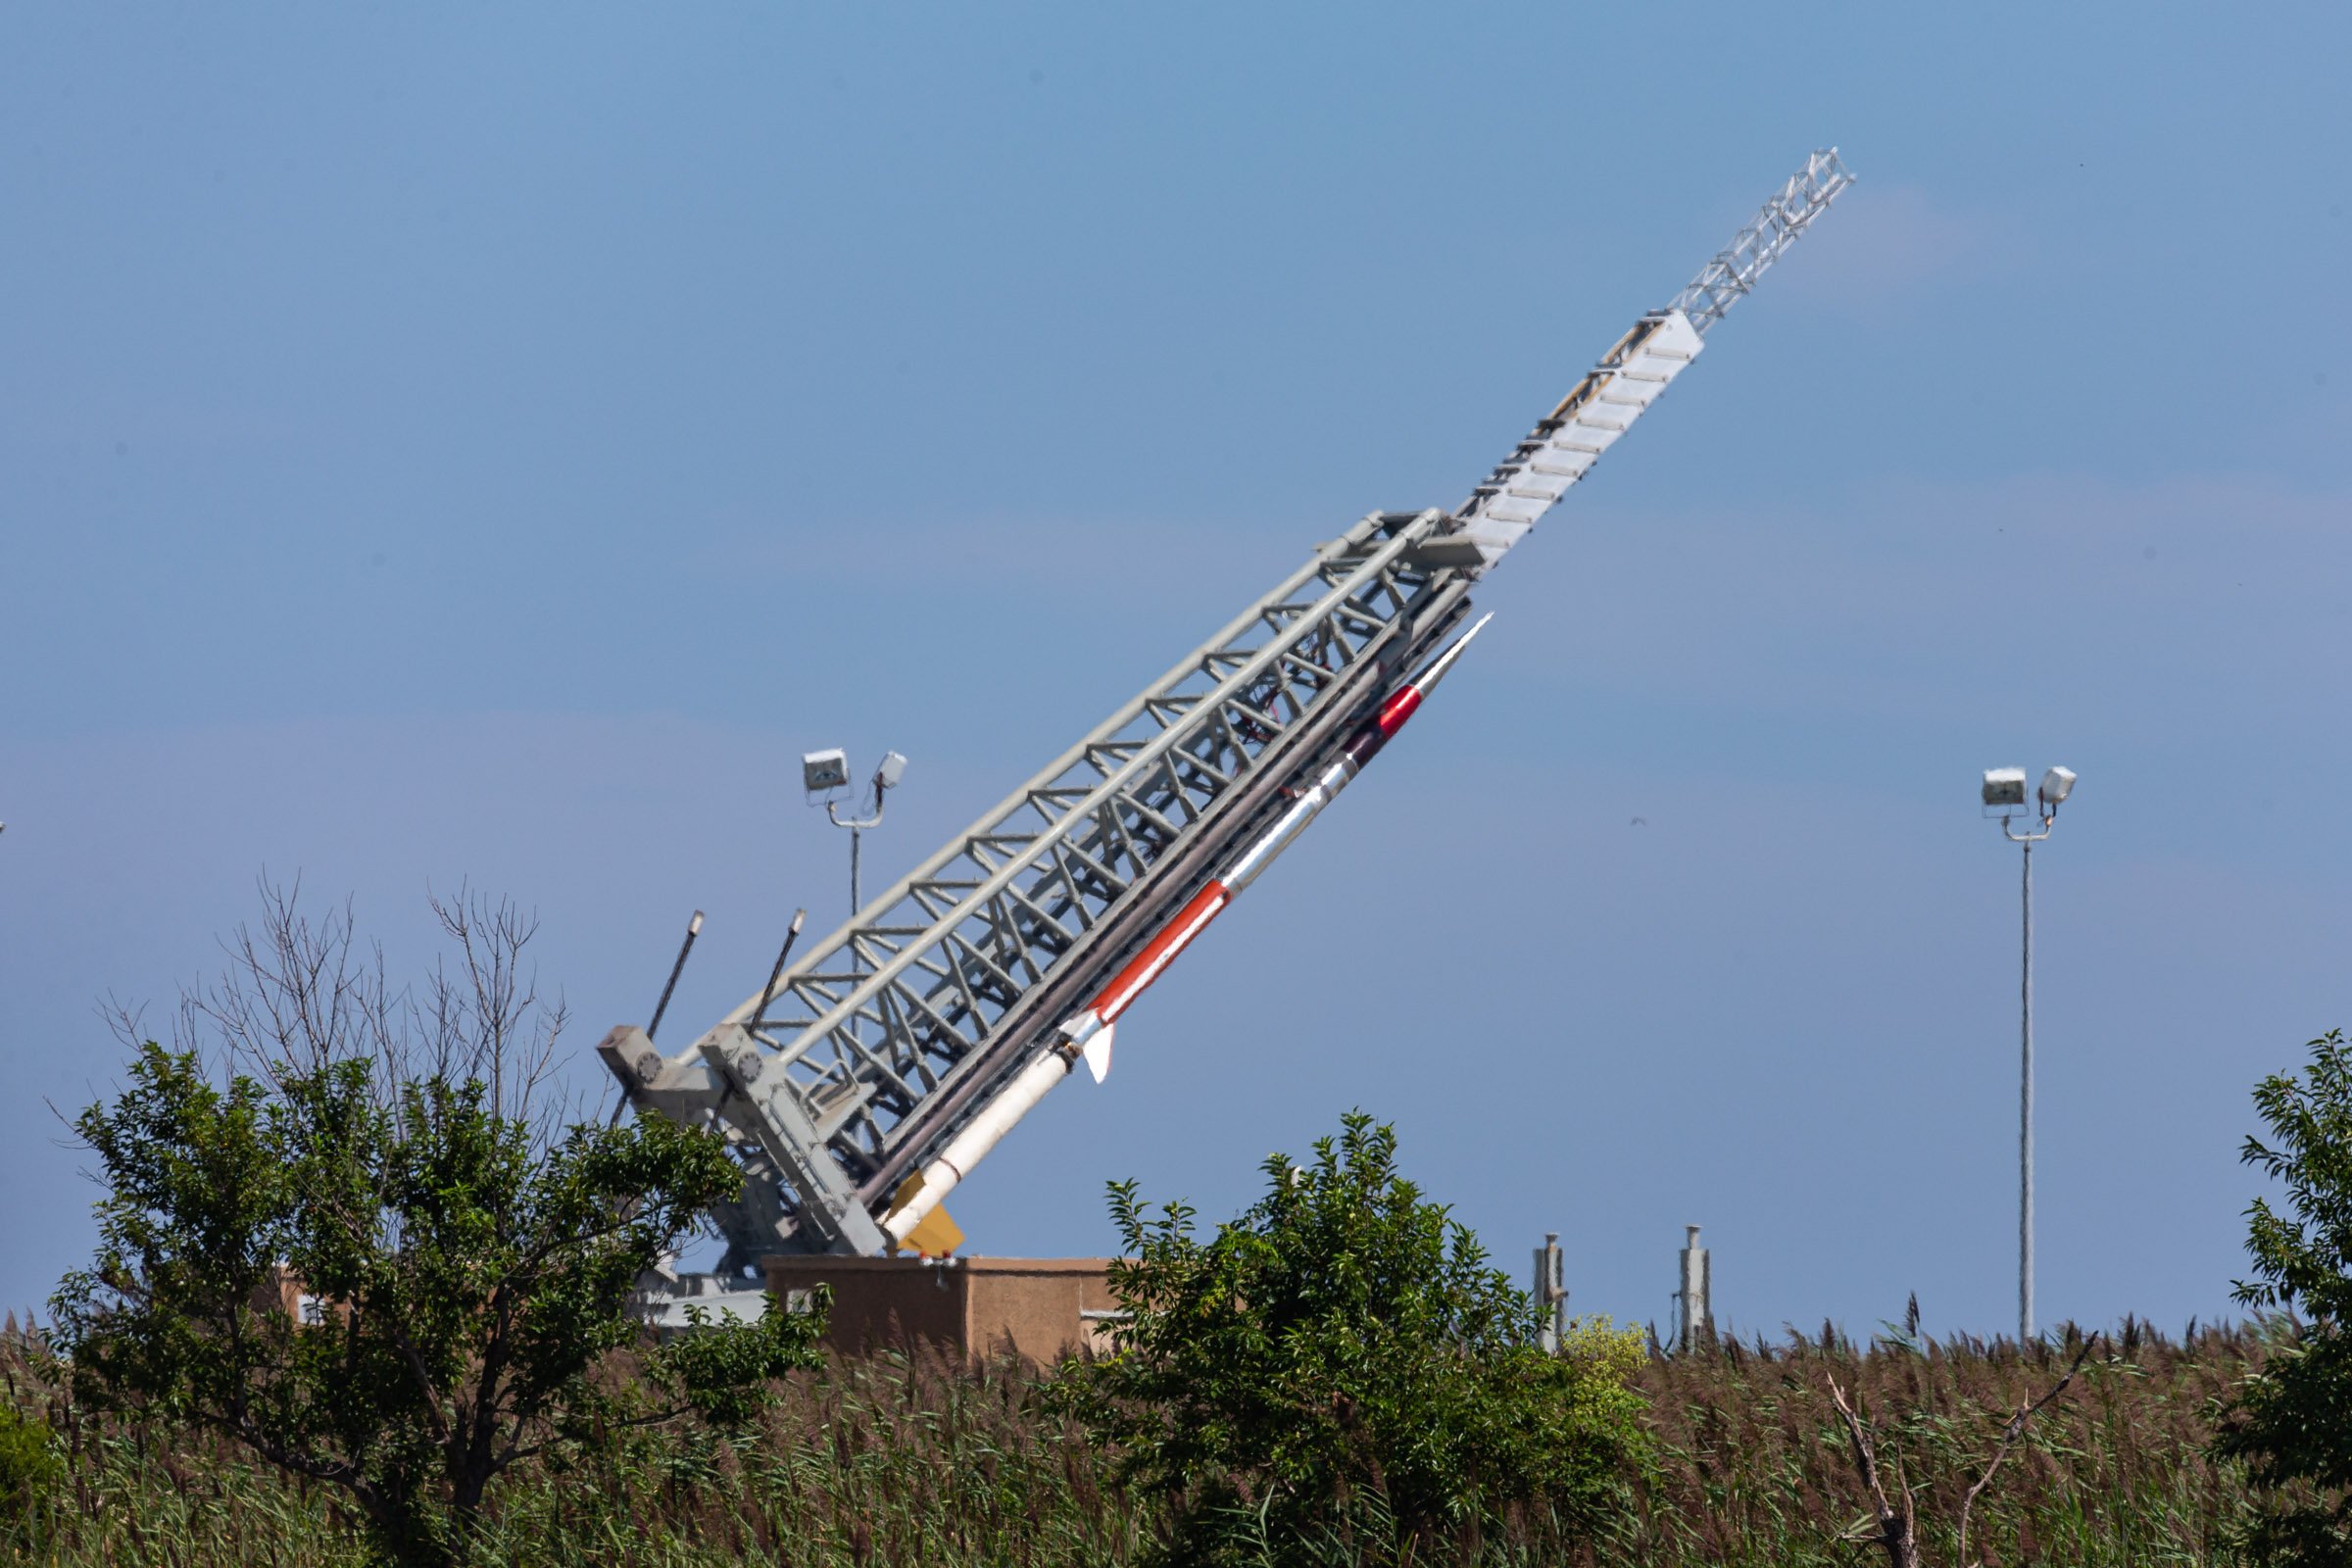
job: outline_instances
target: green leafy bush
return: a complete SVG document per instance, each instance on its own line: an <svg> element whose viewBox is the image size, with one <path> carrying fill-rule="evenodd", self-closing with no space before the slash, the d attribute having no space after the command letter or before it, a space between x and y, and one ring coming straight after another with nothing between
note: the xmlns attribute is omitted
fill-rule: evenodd
<svg viewBox="0 0 2352 1568"><path fill-rule="evenodd" d="M784 1371L814 1363L819 1317L782 1311L649 1348L627 1306L635 1284L696 1225L706 1205L739 1193L742 1172L717 1136L657 1118L610 1128L532 1106L561 1015L537 1021L514 961L530 930L507 908L442 907L462 974L437 976L420 1005L349 961L348 925L315 931L278 903L266 942L245 944L246 966L204 1005L222 1033L218 1083L195 1052L141 1046L122 1094L76 1120L103 1186L95 1265L65 1280L53 1303L74 1396L90 1409L213 1430L289 1474L338 1490L358 1508L378 1552L399 1561L440 1565L463 1555L494 1482L518 1464L606 1449L626 1433L692 1414L723 1427L751 1420Z"/></svg>
<svg viewBox="0 0 2352 1568"><path fill-rule="evenodd" d="M20 1527L51 1497L65 1478L65 1467L52 1434L44 1422L0 1402L0 1531Z"/></svg>
<svg viewBox="0 0 2352 1568"><path fill-rule="evenodd" d="M2299 1073L2268 1076L2255 1090L2254 1101L2273 1141L2248 1136L2240 1157L2284 1185L2287 1214L2259 1198L2248 1209L2248 1245L2256 1279L2238 1284L2235 1298L2244 1305L2296 1315L2291 1342L2246 1381L2217 1443L2221 1454L2247 1462L2252 1480L2269 1497L2263 1516L2243 1543L2253 1560L2288 1568L2352 1563L2352 1051L2339 1029L2310 1043L2311 1062Z"/></svg>
<svg viewBox="0 0 2352 1568"><path fill-rule="evenodd" d="M1277 1153L1264 1164L1269 1190L1253 1207L1203 1242L1182 1202L1148 1217L1131 1182L1111 1187L1111 1210L1128 1256L1113 1266L1110 1285L1128 1314L1109 1356L1064 1368L1059 1398L1117 1452L1117 1476L1167 1507L1166 1560L1206 1563L1325 1558L1334 1545L1392 1560L1458 1549L1517 1516L1535 1512L1574 1525L1610 1507L1642 1445L1640 1398L1627 1386L1643 1357L1638 1339L1600 1323L1579 1323L1559 1356L1537 1348L1538 1309L1493 1268L1471 1233L1396 1173L1395 1131L1357 1112L1302 1165Z"/></svg>

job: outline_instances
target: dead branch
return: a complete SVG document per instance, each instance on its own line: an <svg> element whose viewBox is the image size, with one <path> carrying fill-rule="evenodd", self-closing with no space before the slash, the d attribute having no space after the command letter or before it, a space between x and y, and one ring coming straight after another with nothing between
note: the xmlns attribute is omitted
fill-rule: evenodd
<svg viewBox="0 0 2352 1568"><path fill-rule="evenodd" d="M524 951L537 934L537 919L505 901L493 902L462 886L455 896L427 900L450 949L426 981L423 995L391 984L381 945L360 943L350 902L314 913L304 906L299 883L287 887L263 878L261 916L221 940L227 962L215 979L183 988L172 1020L172 1048L195 1052L225 1079L242 1073L282 1089L287 1076L308 1076L337 1062L364 1061L377 1105L392 1110L408 1086L429 1080L482 1083L495 1114L526 1124L536 1146L552 1142L576 1110L561 1094L557 1044L568 1018L563 1000L541 998ZM111 1001L102 1011L111 1030L129 1048L148 1038L139 1010Z"/></svg>
<svg viewBox="0 0 2352 1568"><path fill-rule="evenodd" d="M1830 1391L1852 1446L1856 1471L1872 1499L1876 1518L1875 1530L1858 1526L1843 1539L1859 1544L1876 1543L1891 1568L1921 1568L1914 1498L1898 1470L1890 1494L1867 1424L1833 1376L1828 1379ZM2039 1397L2019 1405L2005 1422L1993 1453L1975 1482L1968 1488L1959 1509L1955 1560L1969 1568L1983 1568L1982 1558L1971 1559L1968 1543L1973 1509L2034 1419L2065 1392L2096 1348L2100 1337L2094 1334L2082 1343L2062 1376Z"/></svg>
<svg viewBox="0 0 2352 1568"><path fill-rule="evenodd" d="M494 905L462 887L453 899L431 898L430 907L454 945L461 974L453 976L444 964L436 966L426 1006L439 1075L454 1078L478 1078L489 1088L493 1114L533 1124L535 1133L553 1129L549 1114L564 1108L542 1104L541 1093L556 1076L555 1047L567 1015L562 1000L543 1003L536 990L536 976L524 973L521 955L538 930L537 920L504 900Z"/></svg>
<svg viewBox="0 0 2352 1568"><path fill-rule="evenodd" d="M1890 1500L1883 1482L1874 1446L1862 1422L1833 1375L1828 1380L1833 1398L1849 1435L1854 1452L1856 1469L1874 1500L1878 1526L1876 1535L1848 1539L1875 1540L1886 1555L1890 1568L1920 1568L1913 1500L1899 1474L1895 1477L1899 1508Z"/></svg>
<svg viewBox="0 0 2352 1568"><path fill-rule="evenodd" d="M2021 1405L2005 1424L2000 1442L1983 1473L1965 1494L1958 1515L1957 1559L1964 1564L1969 1563L1968 1544L1971 1513L1975 1502L1991 1481L2012 1448L2034 1417L2065 1391L2097 1346L2100 1336L2095 1333L2086 1338L2064 1373L2039 1398Z"/></svg>

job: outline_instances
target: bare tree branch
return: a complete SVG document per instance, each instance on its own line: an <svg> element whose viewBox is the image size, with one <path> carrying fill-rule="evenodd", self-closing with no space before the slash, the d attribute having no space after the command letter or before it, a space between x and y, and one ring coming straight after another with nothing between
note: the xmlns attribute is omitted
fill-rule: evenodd
<svg viewBox="0 0 2352 1568"><path fill-rule="evenodd" d="M1875 1540L1886 1555L1890 1568L1920 1568L1913 1498L1898 1474L1895 1479L1899 1509L1889 1498L1882 1480L1875 1448L1859 1416L1833 1376L1828 1379L1833 1398L1850 1437L1858 1474L1874 1499L1878 1528Z"/></svg>
<svg viewBox="0 0 2352 1568"><path fill-rule="evenodd" d="M1832 1375L1827 1383L1851 1445L1855 1469L1874 1505L1875 1528L1859 1526L1842 1538L1855 1544L1876 1543L1891 1568L1921 1568L1914 1498L1898 1470L1890 1493L1866 1420ZM1958 1514L1955 1560L1966 1568L1983 1568L1982 1558L1971 1559L1968 1544L1973 1509L2035 1416L2060 1397L2088 1359L2101 1338L2094 1334L2084 1341L2062 1376L2037 1398L2022 1404L2007 1418L1992 1455L1964 1495Z"/></svg>
<svg viewBox="0 0 2352 1568"><path fill-rule="evenodd" d="M2037 1399L2020 1406L2004 1426L2001 1439L1984 1472L1966 1493L1958 1516L1957 1559L1964 1564L1968 1563L1968 1539L1973 1506L2034 1416L2056 1399L2072 1382L2099 1342L2100 1336L2094 1333L2085 1340L2059 1380Z"/></svg>
<svg viewBox="0 0 2352 1568"><path fill-rule="evenodd" d="M455 946L454 964L437 958L422 996L391 985L381 945L361 946L350 902L314 916L302 906L300 883L284 886L264 878L260 885L263 912L258 925L241 925L221 944L228 962L211 983L184 988L174 1019L174 1049L197 1050L226 1078L245 1073L281 1088L287 1075L311 1075L334 1060L368 1062L371 1094L380 1109L395 1107L406 1085L424 1080L484 1083L495 1115L526 1125L534 1151L548 1148L578 1112L569 1096L559 1095L559 1041L569 1019L563 998L542 999L523 953L538 932L538 920L507 901L493 902L463 885L454 896L428 898L436 921ZM143 1014L116 1002L101 1010L115 1036L133 1046L145 1038Z"/></svg>

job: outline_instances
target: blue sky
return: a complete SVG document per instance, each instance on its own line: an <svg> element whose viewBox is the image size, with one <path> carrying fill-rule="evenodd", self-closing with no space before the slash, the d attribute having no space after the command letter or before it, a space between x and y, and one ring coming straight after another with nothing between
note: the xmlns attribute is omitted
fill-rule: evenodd
<svg viewBox="0 0 2352 1568"><path fill-rule="evenodd" d="M0 25L0 1002L1 1300L32 1302L90 1250L89 1188L55 1117L116 1081L100 998L168 1002L212 967L264 869L356 906L400 964L423 961L426 892L467 879L538 909L542 973L569 999L582 1084L605 1027L648 1012L688 909L710 913L666 1039L755 990L792 906L842 914L845 844L800 802L797 754L825 743L914 758L867 864L889 873L927 852L1363 511L1451 503L1642 310L1663 302L1814 146L1838 143L1863 181L1712 338L1705 360L1478 594L1497 622L1424 719L1122 1027L1119 1073L1054 1097L952 1205L981 1252L1053 1255L1104 1250L1103 1179L1232 1212L1269 1149L1298 1150L1356 1104L1398 1122L1407 1165L1521 1273L1528 1246L1561 1231L1577 1308L1663 1318L1683 1223L1705 1225L1722 1315L1742 1328L1894 1317L1916 1290L1932 1329L2000 1330L2013 1314L2016 858L1973 805L1980 768L2069 762L2083 781L2039 866L2043 1316L2221 1315L2239 1260L2249 1086L2352 1012L2343 675L2352 646L2352 326L2335 283L2352 232L2341 8L1461 8L698 7L16 10Z"/></svg>

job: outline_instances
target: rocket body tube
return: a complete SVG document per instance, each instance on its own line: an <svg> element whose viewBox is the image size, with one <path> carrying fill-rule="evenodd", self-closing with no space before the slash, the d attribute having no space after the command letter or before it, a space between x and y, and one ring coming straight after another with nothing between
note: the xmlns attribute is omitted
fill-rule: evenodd
<svg viewBox="0 0 2352 1568"><path fill-rule="evenodd" d="M1071 1070L1071 1058L1056 1046L1040 1054L996 1099L988 1102L940 1153L922 1168L917 1179L920 1185L888 1216L885 1228L894 1240L901 1243L992 1148Z"/></svg>
<svg viewBox="0 0 2352 1568"><path fill-rule="evenodd" d="M1056 1039L903 1188L883 1226L895 1241L902 1241L1043 1096L1084 1059L1099 1082L1107 1074L1111 1040L1117 1019L1236 897L1271 864L1408 721L1426 697L1492 615L1483 617L1420 673L1394 691L1282 814L1201 888L1104 987L1089 1004L1057 1027Z"/></svg>

